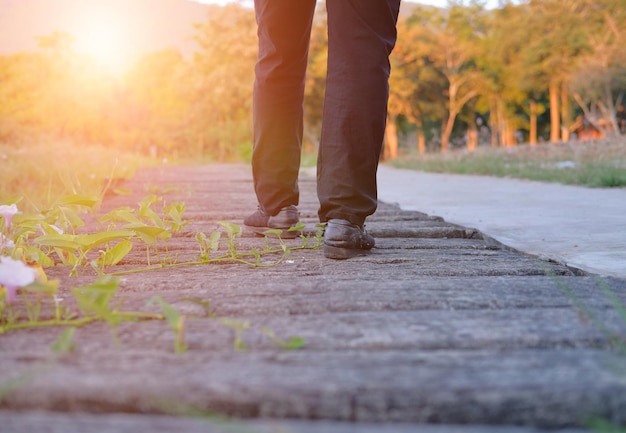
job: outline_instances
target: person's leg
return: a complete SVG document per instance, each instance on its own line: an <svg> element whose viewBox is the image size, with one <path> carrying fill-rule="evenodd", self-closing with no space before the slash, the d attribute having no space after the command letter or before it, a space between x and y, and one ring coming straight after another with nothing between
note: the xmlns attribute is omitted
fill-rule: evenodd
<svg viewBox="0 0 626 433"><path fill-rule="evenodd" d="M259 55L255 70L256 77L254 87L253 109L254 123L254 144L252 160L252 166L255 190L262 213L268 216L274 215L284 208L298 205L299 193L297 181L300 164L303 123L303 101L305 77L311 28L316 0L255 0L255 10L258 27Z"/></svg>
<svg viewBox="0 0 626 433"><path fill-rule="evenodd" d="M327 0L329 35L329 57L322 132L318 163L318 195L321 206L319 212L320 221L325 222L334 219L346 220L355 225L362 226L366 217L375 212L377 205L376 173L384 136L388 97L388 80L390 72L389 56L396 42L396 24L401 0Z"/></svg>

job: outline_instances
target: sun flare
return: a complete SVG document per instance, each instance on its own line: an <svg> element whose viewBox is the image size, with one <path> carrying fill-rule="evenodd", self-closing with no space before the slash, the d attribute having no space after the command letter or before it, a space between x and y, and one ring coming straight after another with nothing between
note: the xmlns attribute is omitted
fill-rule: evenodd
<svg viewBox="0 0 626 433"><path fill-rule="evenodd" d="M129 36L128 31L125 27L123 17L118 14L113 10L102 9L93 11L82 18L81 25L76 34L76 50L80 53L92 56L99 64L110 72L115 73L121 72L129 67L130 62L128 48Z"/></svg>

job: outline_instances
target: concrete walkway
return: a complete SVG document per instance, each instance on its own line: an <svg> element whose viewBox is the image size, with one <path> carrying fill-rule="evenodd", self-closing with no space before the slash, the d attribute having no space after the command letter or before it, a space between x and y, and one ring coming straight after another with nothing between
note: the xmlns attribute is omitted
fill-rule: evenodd
<svg viewBox="0 0 626 433"><path fill-rule="evenodd" d="M449 222L475 228L508 246L526 253L559 261L570 266L601 275L626 277L626 188L614 189L598 189L539 182L479 176L428 173L399 169L384 165L379 169L379 196L382 201L399 204L404 210L415 210L442 217Z"/></svg>
<svg viewBox="0 0 626 433"><path fill-rule="evenodd" d="M249 165L147 168L120 186L129 194L108 196L99 212L105 214L120 207L134 209L152 193L164 200L153 209L161 213L161 206L184 201L186 225L156 251L138 241L125 259L106 271L121 274L118 293L109 305L118 311L160 312L153 299L158 296L187 319L173 331L165 320L94 322L78 328L73 336L74 350L60 355L50 350L64 326L48 326L10 331L0 336L0 433L156 432L369 433L571 433L585 431L592 418L626 426L626 358L618 343L626 339L626 323L616 303L626 304L626 278L588 276L567 266L513 251L476 230L383 202L366 224L377 242L370 255L343 261L325 259L315 240L259 238L248 228L229 244L223 237L212 257L225 257L221 262L198 264L202 237L223 229L222 220L238 224L256 205ZM72 278L68 267L47 268L48 277L60 280L59 301L64 312L75 313L80 310L71 289L94 283L96 276L89 265ZM318 219L315 177L301 176L301 220L313 228ZM251 261L259 251L279 251L259 258L258 267L229 258L233 248ZM286 350L276 343L298 337L305 342L300 350ZM41 310L41 319L55 318L56 306L49 298ZM20 295L12 310L24 321L28 305ZM102 232L102 226L91 220L80 232ZM404 191L421 190L407 173ZM383 191L393 172L383 167L381 178ZM188 350L177 355L174 342L183 340ZM147 265L148 251L152 270L136 272ZM92 288L82 295L103 296ZM282 258L283 245L290 248L288 257ZM421 211L438 213L425 204Z"/></svg>

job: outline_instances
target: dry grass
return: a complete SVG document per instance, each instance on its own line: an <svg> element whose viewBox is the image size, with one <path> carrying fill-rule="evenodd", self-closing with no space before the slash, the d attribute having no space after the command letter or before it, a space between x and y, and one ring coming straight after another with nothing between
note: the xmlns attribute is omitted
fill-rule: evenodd
<svg viewBox="0 0 626 433"><path fill-rule="evenodd" d="M451 152L445 155L434 154L407 156L394 161L394 165L400 167L433 172L488 175L502 177L509 177L594 187L626 187L626 136L586 142L572 142L552 144L544 143L533 146L526 144L508 148L479 147L473 154L464 150Z"/></svg>
<svg viewBox="0 0 626 433"><path fill-rule="evenodd" d="M2 164L2 181L0 185L0 205L19 201L20 210L31 211L50 208L58 199L71 194L92 195L101 195L108 178L126 178L132 176L136 169L142 166L153 165L157 162L148 158L124 151L97 146L85 146L57 141L16 146L0 143L0 160Z"/></svg>
<svg viewBox="0 0 626 433"><path fill-rule="evenodd" d="M515 159L558 162L563 161L586 162L604 160L611 160L617 158L626 161L626 136L614 138L589 141L572 141L564 143L543 143L532 146L527 144L506 148L496 149L496 152L501 153ZM479 148L478 153L482 151L493 152L493 148Z"/></svg>

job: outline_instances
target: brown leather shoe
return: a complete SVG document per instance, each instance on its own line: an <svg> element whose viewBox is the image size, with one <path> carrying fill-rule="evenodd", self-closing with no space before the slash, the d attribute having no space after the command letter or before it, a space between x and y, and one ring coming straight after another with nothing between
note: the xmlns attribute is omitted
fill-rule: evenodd
<svg viewBox="0 0 626 433"><path fill-rule="evenodd" d="M327 224L324 235L324 254L326 258L342 260L351 258L356 256L368 254L371 249L375 246L375 239L365 231L364 227L353 224L346 220L342 219L330 219Z"/></svg>
<svg viewBox="0 0 626 433"><path fill-rule="evenodd" d="M259 207L256 212L255 212L244 219L244 224L251 227L274 229L272 228L281 229L288 229L299 222L299 213L297 207L293 205L291 205L281 209L277 214L272 216L267 214L264 210Z"/></svg>

